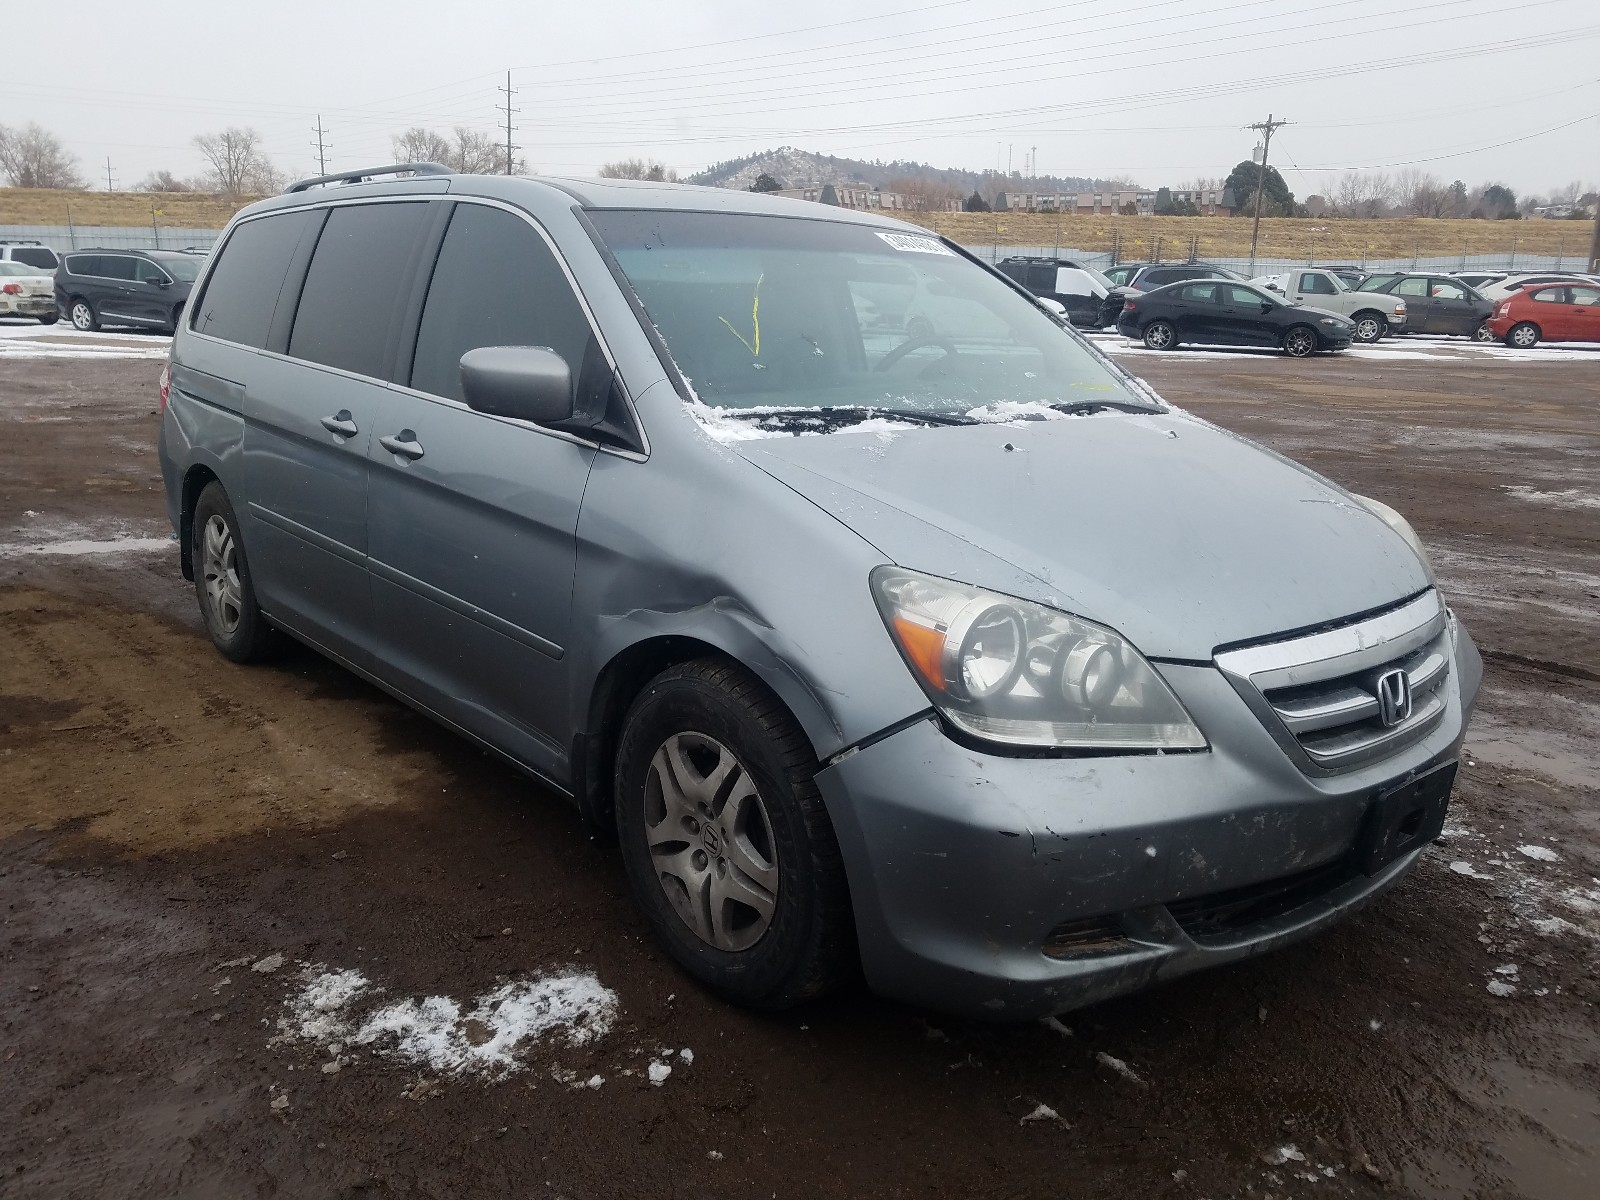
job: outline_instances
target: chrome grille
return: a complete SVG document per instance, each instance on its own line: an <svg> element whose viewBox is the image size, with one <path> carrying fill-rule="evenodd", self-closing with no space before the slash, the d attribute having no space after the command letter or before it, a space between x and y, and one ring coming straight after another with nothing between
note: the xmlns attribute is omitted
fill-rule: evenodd
<svg viewBox="0 0 1600 1200"><path fill-rule="evenodd" d="M1431 591L1395 609L1345 626L1279 642L1218 653L1215 662L1280 743L1305 770L1320 774L1349 770L1392 754L1421 738L1443 718L1447 704L1451 649L1447 615L1437 592ZM1379 695L1378 679L1396 670L1405 672L1410 700L1410 714L1386 724Z"/></svg>

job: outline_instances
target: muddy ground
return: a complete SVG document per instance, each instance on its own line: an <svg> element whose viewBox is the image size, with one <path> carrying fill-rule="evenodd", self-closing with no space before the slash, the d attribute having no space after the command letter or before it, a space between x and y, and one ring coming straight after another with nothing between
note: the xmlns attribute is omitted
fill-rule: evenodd
<svg viewBox="0 0 1600 1200"><path fill-rule="evenodd" d="M697 990L656 950L630 903L616 853L587 841L572 813L526 781L309 651L254 669L225 663L204 639L166 531L154 445L155 361L0 357L0 1197L466 1196L663 1197L1584 1197L1600 1195L1600 790L1600 359L1430 356L1311 359L1123 357L1173 400L1407 512L1429 545L1443 586L1483 647L1488 673L1445 840L1391 896L1315 942L1066 1017L1062 1028L973 1026L853 994L779 1017L738 1012ZM454 1076L379 1052L275 1036L307 963L362 971L390 997L478 997L504 979L589 970L618 997L610 1032L581 1044L541 1040L516 1072ZM674 1067L658 1087L645 1074L650 1061Z"/></svg>

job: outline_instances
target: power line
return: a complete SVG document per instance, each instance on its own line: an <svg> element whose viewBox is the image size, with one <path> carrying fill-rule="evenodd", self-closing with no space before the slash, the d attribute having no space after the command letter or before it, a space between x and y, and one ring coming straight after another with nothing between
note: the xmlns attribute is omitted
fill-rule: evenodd
<svg viewBox="0 0 1600 1200"><path fill-rule="evenodd" d="M512 108L512 100L515 94L512 84L512 73L509 69L506 73L506 86L499 90L507 97L503 109L505 116L505 173L508 177L514 173L514 152L518 147L514 146L512 140L513 130L512 115L521 110Z"/></svg>

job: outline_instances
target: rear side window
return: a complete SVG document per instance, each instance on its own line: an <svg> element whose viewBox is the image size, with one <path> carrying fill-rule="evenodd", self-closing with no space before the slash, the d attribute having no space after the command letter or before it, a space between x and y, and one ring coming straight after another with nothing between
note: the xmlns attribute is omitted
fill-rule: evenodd
<svg viewBox="0 0 1600 1200"><path fill-rule="evenodd" d="M1180 289L1178 294L1183 300L1191 302L1210 303L1217 301L1217 285L1212 283L1192 284Z"/></svg>
<svg viewBox="0 0 1600 1200"><path fill-rule="evenodd" d="M82 276L94 276L99 274L99 260L97 256L87 255L70 255L66 260L66 268L70 274Z"/></svg>
<svg viewBox="0 0 1600 1200"><path fill-rule="evenodd" d="M45 247L17 247L12 250L11 259L36 267L55 268L59 261L53 251Z"/></svg>
<svg viewBox="0 0 1600 1200"><path fill-rule="evenodd" d="M422 233L427 204L406 202L338 207L330 212L309 266L288 347L291 356L375 378L383 373L385 348L401 297L402 285L411 251Z"/></svg>
<svg viewBox="0 0 1600 1200"><path fill-rule="evenodd" d="M204 289L193 328L198 332L255 348L264 347L290 259L312 214L299 212L248 220L236 227L221 251Z"/></svg>
<svg viewBox="0 0 1600 1200"><path fill-rule="evenodd" d="M544 346L565 358L581 391L588 386L609 386L609 372L597 369L591 327L560 266L540 236L523 220L502 210L474 204L458 204L442 244L420 321L410 387L427 393L462 400L459 360L468 350L493 345Z"/></svg>
<svg viewBox="0 0 1600 1200"><path fill-rule="evenodd" d="M1036 292L1048 292L1053 290L1056 277L1056 268L1050 264L1030 264L1027 269L1026 287Z"/></svg>

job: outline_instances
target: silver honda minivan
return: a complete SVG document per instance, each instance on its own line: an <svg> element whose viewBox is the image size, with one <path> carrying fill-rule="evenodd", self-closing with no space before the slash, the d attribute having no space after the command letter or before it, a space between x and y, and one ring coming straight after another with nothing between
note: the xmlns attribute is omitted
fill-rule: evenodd
<svg viewBox="0 0 1600 1200"><path fill-rule="evenodd" d="M1482 664L1401 516L1160 400L1008 279L923 229L861 212L724 190L622 182L459 176L413 164L301 184L238 215L200 277L164 374L160 451L171 515L211 638L235 662L264 658L284 634L310 645L572 800L593 827L614 834L644 917L682 968L724 996L759 1007L791 1006L861 973L875 992L944 1010L1009 1020L1054 1013L1278 946L1323 928L1396 883L1440 830Z"/></svg>

